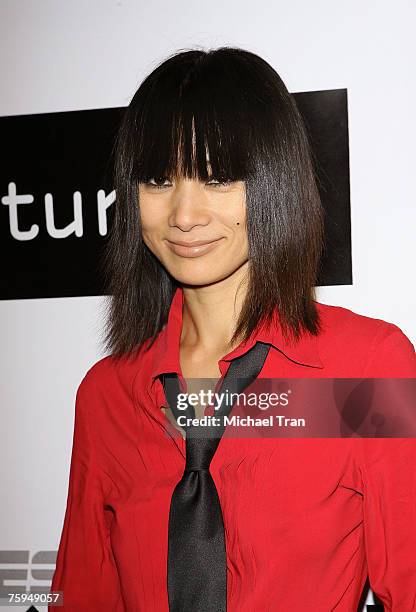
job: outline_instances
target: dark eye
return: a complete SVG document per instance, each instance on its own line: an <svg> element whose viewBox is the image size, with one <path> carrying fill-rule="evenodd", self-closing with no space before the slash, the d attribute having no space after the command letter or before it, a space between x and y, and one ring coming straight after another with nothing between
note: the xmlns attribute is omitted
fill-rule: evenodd
<svg viewBox="0 0 416 612"><path fill-rule="evenodd" d="M208 185L215 186L226 186L232 183L233 182L231 179L211 178L209 182L207 182Z"/></svg>
<svg viewBox="0 0 416 612"><path fill-rule="evenodd" d="M146 181L146 184L151 187L158 189L169 186L169 185L164 184L167 182L165 181L169 182L169 179L162 177L158 177L160 178L151 178Z"/></svg>

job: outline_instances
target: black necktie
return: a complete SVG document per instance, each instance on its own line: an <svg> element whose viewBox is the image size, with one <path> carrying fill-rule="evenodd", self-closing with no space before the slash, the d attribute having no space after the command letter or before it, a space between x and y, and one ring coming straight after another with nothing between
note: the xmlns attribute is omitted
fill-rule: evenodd
<svg viewBox="0 0 416 612"><path fill-rule="evenodd" d="M170 509L168 535L168 560L167 575L169 606L170 612L226 612L227 589L226 578L227 572L225 539L223 517L217 490L213 479L209 471L209 467L225 428L223 424L212 428L199 426L184 427L186 434L186 463L184 472L173 492ZM248 352L233 360L222 382L219 392L240 393L256 378L262 368L270 348L269 344L257 342ZM176 419L180 415L195 418L194 407L187 403L186 410L178 410L177 405L177 396L181 391L177 373L162 374L162 381L168 403ZM223 416L228 415L233 406L224 402L219 410L215 410L215 415L220 417L222 423Z"/></svg>

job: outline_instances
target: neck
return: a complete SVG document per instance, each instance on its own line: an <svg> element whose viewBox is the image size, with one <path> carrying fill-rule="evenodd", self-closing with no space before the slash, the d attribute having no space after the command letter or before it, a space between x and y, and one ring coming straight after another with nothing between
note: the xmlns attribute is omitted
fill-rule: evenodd
<svg viewBox="0 0 416 612"><path fill-rule="evenodd" d="M219 282L208 285L196 287L189 285L183 285L183 294L184 298L181 341L181 348L194 349L209 353L215 353L233 350L236 346L229 346L230 341L235 329L247 291L247 283L248 261L233 274Z"/></svg>

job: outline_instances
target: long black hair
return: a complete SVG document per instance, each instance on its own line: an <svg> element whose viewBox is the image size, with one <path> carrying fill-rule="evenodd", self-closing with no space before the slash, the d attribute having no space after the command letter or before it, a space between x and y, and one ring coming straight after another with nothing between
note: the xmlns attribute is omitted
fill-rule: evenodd
<svg viewBox="0 0 416 612"><path fill-rule="evenodd" d="M303 333L319 334L320 323L315 301L315 288L324 241L323 211L315 179L314 167L307 132L294 100L276 71L261 57L244 49L224 46L213 50L181 50L160 63L142 82L124 112L115 145L114 185L116 192L112 223L102 262L108 298L104 344L115 357L133 353L145 344L149 349L166 322L173 295L178 284L144 243L141 232L138 183L154 178L180 176L208 181L207 149L213 177L219 180L244 180L246 193L249 270L247 293L230 346L237 340L247 340L255 328L273 321L277 309L280 324L285 338L295 340Z"/></svg>

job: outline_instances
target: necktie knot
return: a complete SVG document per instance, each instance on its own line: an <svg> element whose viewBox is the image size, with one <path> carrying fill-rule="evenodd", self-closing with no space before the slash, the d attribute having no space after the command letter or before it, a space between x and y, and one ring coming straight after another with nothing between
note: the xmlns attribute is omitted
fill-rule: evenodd
<svg viewBox="0 0 416 612"><path fill-rule="evenodd" d="M190 434L190 430L187 430L186 443L186 457L185 472L204 470L208 470L216 450L219 443L219 438L207 437L193 437Z"/></svg>
<svg viewBox="0 0 416 612"><path fill-rule="evenodd" d="M209 471L209 466L202 467L200 466L194 466L196 467L190 466L191 467L186 466L184 470L184 473L186 473L198 471Z"/></svg>

